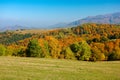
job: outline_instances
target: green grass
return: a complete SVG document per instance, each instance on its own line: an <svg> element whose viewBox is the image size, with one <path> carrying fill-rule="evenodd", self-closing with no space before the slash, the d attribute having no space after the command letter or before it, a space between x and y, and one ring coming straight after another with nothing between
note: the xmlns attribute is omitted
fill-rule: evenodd
<svg viewBox="0 0 120 80"><path fill-rule="evenodd" d="M108 61L100 62L88 62L82 61L66 60L48 59L34 58L30 58L12 57L0 57L0 80L120 80L120 61L112 61L106 62Z"/></svg>

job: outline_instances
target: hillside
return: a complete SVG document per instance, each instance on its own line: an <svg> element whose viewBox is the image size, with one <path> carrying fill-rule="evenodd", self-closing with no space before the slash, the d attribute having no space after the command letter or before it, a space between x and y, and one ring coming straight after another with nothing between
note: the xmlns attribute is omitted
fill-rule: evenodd
<svg viewBox="0 0 120 80"><path fill-rule="evenodd" d="M67 28L59 29L55 29L42 31L36 30L24 32L24 35L23 33L18 31L12 32L6 32L0 33L0 55L8 56L9 55L13 56L30 57L50 58L61 59L71 59L75 60L94 61L99 61L116 60L120 60L120 25L114 24L96 24L90 23L92 24L86 24L80 25L76 27ZM38 32L38 33L35 32L39 31Z"/></svg>

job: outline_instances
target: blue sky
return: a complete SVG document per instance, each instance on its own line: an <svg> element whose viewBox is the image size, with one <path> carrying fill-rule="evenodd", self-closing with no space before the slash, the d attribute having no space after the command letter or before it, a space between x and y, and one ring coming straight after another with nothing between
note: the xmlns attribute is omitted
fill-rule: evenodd
<svg viewBox="0 0 120 80"><path fill-rule="evenodd" d="M103 14L113 13L116 12L120 12L120 0L0 0L0 26L18 25L31 26L36 27L40 26L41 27L50 25L62 22L68 23L79 19L84 18L88 16L93 16Z"/></svg>

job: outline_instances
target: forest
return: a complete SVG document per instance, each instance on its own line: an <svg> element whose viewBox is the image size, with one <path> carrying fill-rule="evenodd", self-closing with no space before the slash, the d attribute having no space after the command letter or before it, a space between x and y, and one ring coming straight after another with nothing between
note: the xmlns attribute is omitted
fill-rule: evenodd
<svg viewBox="0 0 120 80"><path fill-rule="evenodd" d="M24 34L16 33L13 31L0 32L0 56L10 56L29 57L50 58L61 59L71 59L75 60L92 61L107 61L120 60L120 25L116 24L102 24L88 23L86 24L80 25L76 27L72 27L59 29L55 29L38 33L26 33Z"/></svg>

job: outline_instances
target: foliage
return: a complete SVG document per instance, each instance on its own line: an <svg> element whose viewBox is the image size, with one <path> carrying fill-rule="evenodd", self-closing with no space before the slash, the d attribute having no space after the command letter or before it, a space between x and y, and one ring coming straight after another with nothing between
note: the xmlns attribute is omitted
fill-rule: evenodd
<svg viewBox="0 0 120 80"><path fill-rule="evenodd" d="M11 32L2 32L4 33L0 33L0 43L7 45L14 43L18 44L17 43L17 41L22 40L26 38L28 38L32 36L31 34L19 34Z"/></svg>
<svg viewBox="0 0 120 80"><path fill-rule="evenodd" d="M27 56L26 55L25 47L23 47L21 46L18 51L17 54L17 56L23 57Z"/></svg>
<svg viewBox="0 0 120 80"><path fill-rule="evenodd" d="M116 51L111 53L108 57L108 60L120 60L120 49Z"/></svg>
<svg viewBox="0 0 120 80"><path fill-rule="evenodd" d="M75 56L70 47L66 47L68 48L64 48L61 52L61 56L63 57L63 55L65 59L75 59Z"/></svg>
<svg viewBox="0 0 120 80"><path fill-rule="evenodd" d="M120 25L114 24L103 24L87 23L89 24L78 25L80 26L67 28L62 29L44 30L36 30L37 33L35 33L35 30L30 33L17 33L13 31L9 32L11 31L1 32L0 35L0 44L2 44L0 49L0 55L9 56L14 56L27 57L25 56L32 57L40 57L49 58L66 59L70 59L85 60L97 61L112 60L120 60ZM29 30L28 32L30 32Z"/></svg>
<svg viewBox="0 0 120 80"><path fill-rule="evenodd" d="M80 42L78 44L78 42L71 45L71 48L72 50L75 54L78 60L87 60L87 62L90 58L91 54L91 50L89 45L84 41Z"/></svg>
<svg viewBox="0 0 120 80"><path fill-rule="evenodd" d="M4 45L0 44L0 56L6 55L5 54L6 49Z"/></svg>
<svg viewBox="0 0 120 80"><path fill-rule="evenodd" d="M92 48L92 58L90 59L94 58L94 60L105 60L105 56L104 53L102 53L97 47L93 47L95 48Z"/></svg>
<svg viewBox="0 0 120 80"><path fill-rule="evenodd" d="M14 50L13 46L7 46L6 50L6 54L4 55L8 56L12 56L13 54L14 52L15 54L15 48Z"/></svg>
<svg viewBox="0 0 120 80"><path fill-rule="evenodd" d="M26 51L26 56L29 57L42 57L42 51L40 46L39 45L38 40L34 39L32 40L28 43L28 45Z"/></svg>
<svg viewBox="0 0 120 80"><path fill-rule="evenodd" d="M50 50L49 45L47 41L44 41L44 50L43 51L44 57L49 58L50 56Z"/></svg>

